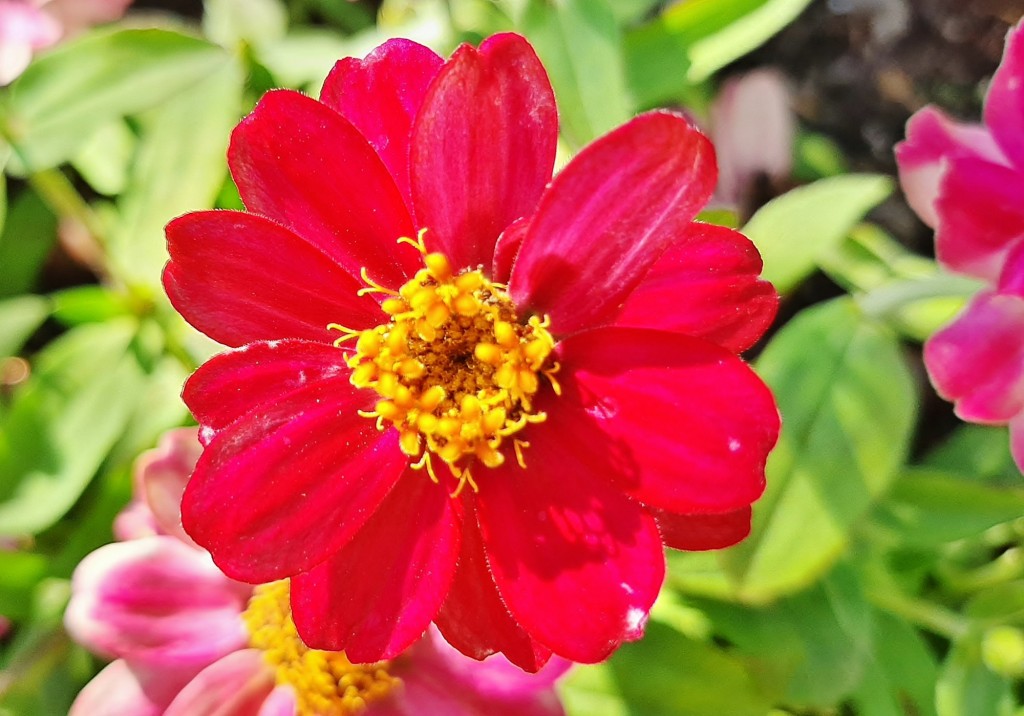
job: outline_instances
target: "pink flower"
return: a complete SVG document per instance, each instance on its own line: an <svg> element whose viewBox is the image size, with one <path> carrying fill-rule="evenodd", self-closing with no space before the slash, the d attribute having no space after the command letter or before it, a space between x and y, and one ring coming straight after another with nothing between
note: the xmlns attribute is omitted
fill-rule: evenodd
<svg viewBox="0 0 1024 716"><path fill-rule="evenodd" d="M0 85L8 84L21 74L28 65L34 53L54 45L63 38L73 35L94 25L112 21L120 18L132 0L0 0Z"/></svg>
<svg viewBox="0 0 1024 716"><path fill-rule="evenodd" d="M526 675L499 656L480 663L458 654L433 631L394 661L356 667L341 654L309 650L299 639L290 615L287 582L253 588L226 578L213 564L207 553L162 531L161 524L169 524L171 533L180 531L180 520L168 511L168 496L181 493L198 453L194 429L169 432L158 449L140 457L136 474L136 500L126 512L138 517L148 508L155 533L102 547L84 559L73 576L73 594L65 618L69 633L87 649L115 660L84 688L71 709L72 716L204 716L286 716L367 714L373 716L391 716L433 713L466 716L529 714L557 716L563 712L551 685L570 665L566 661L551 662L540 674Z"/></svg>
<svg viewBox="0 0 1024 716"><path fill-rule="evenodd" d="M931 379L940 395L954 402L958 416L970 422L1010 425L1012 450L1018 466L1024 471L1024 23L1009 32L1002 62L991 82L984 108L984 126L956 123L933 107L924 107L908 123L906 140L896 147L901 182L909 202L924 222L936 229L937 260L950 270L983 279L991 286L976 296L960 315L926 342L924 358Z"/></svg>
<svg viewBox="0 0 1024 716"><path fill-rule="evenodd" d="M296 623L306 642L366 662L392 657L418 638L433 620L453 646L476 659L498 651L526 670L537 670L553 653L578 661L601 661L624 641L638 638L664 578L663 546L706 549L733 544L749 531L750 505L764 490L764 462L778 435L778 413L768 388L737 355L758 339L775 315L777 300L752 243L735 231L692 221L715 186L714 148L684 117L668 112L645 113L586 147L552 180L557 121L553 92L534 50L518 35L504 34L457 50L447 63L425 47L401 39L387 42L361 61L349 57L336 65L318 101L288 90L268 93L233 133L228 160L248 212L194 212L170 223L164 286L175 307L200 331L236 349L212 358L189 379L183 397L200 424L205 449L183 499L184 527L229 576L254 583L290 578Z"/></svg>

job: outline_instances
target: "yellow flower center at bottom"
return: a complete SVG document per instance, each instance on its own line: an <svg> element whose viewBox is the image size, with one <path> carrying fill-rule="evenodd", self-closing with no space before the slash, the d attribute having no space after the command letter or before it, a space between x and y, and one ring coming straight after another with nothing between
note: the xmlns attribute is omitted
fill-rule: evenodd
<svg viewBox="0 0 1024 716"><path fill-rule="evenodd" d="M310 649L301 641L291 616L288 581L284 580L256 587L242 618L250 634L250 645L263 651L265 660L275 669L277 684L290 686L296 695L296 716L349 716L363 713L368 705L387 696L401 681L388 672L388 662L359 665L352 664L342 652L330 652Z"/></svg>
<svg viewBox="0 0 1024 716"><path fill-rule="evenodd" d="M353 386L375 390L381 398L365 416L376 419L380 431L392 424L398 431L401 450L416 461L413 468L425 468L436 483L431 455L445 462L459 482L452 495L456 497L466 484L478 488L470 472L475 462L492 469L504 463L503 445L510 439L518 465L525 467L524 450L529 444L514 436L528 425L546 420L546 414L535 410L532 402L541 385L540 376L547 378L556 394L561 392L555 376L561 366L551 359L555 341L548 330L550 318L533 316L522 322L504 285L490 281L479 269L455 273L446 255L425 251L422 230L418 240L400 239L419 248L426 266L396 291L377 285L362 271L367 287L359 292L388 294L381 307L391 318L390 322L359 332L334 323L327 327L343 334L334 344L355 340L355 351L347 358Z"/></svg>

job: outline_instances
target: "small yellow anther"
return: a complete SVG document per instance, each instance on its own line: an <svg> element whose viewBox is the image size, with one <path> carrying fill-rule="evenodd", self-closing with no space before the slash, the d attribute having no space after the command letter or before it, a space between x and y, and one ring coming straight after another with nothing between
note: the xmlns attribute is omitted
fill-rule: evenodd
<svg viewBox="0 0 1024 716"><path fill-rule="evenodd" d="M444 388L438 385L434 385L422 393L419 400L419 405L420 409L427 412L431 412L440 405L442 401L446 398L447 394Z"/></svg>
<svg viewBox="0 0 1024 716"><path fill-rule="evenodd" d="M404 416L405 411L401 409L393 402L389 400L383 400L377 402L374 409L375 413L384 419L394 421L399 420Z"/></svg>
<svg viewBox="0 0 1024 716"><path fill-rule="evenodd" d="M452 267L447 257L443 253L436 252L427 254L424 258L425 265L435 280L442 282L446 281L452 276Z"/></svg>
<svg viewBox="0 0 1024 716"><path fill-rule="evenodd" d="M489 343L478 343L474 348L474 355L476 359L484 363L495 366L500 365L503 359L503 353L501 348L497 345Z"/></svg>
<svg viewBox="0 0 1024 716"><path fill-rule="evenodd" d="M452 302L452 309L458 315L466 317L472 317L476 315L480 312L480 302L472 294L466 293L460 293Z"/></svg>
<svg viewBox="0 0 1024 716"><path fill-rule="evenodd" d="M494 333L497 343L503 347L509 349L516 347L520 343L514 327L510 323L503 321L496 321L494 325Z"/></svg>
<svg viewBox="0 0 1024 716"><path fill-rule="evenodd" d="M410 430L400 432L399 443L400 448L405 455L412 457L417 456L420 452L421 437L417 431Z"/></svg>
<svg viewBox="0 0 1024 716"><path fill-rule="evenodd" d="M455 280L455 286L460 292L467 293L471 293L481 288L484 284L484 277L478 272L469 272L458 275Z"/></svg>

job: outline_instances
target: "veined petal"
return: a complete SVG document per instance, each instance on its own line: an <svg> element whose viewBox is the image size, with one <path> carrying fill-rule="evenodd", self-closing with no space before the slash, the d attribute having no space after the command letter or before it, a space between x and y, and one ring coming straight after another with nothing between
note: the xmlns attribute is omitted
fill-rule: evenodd
<svg viewBox="0 0 1024 716"><path fill-rule="evenodd" d="M419 111L429 86L443 64L443 59L427 47L403 38L387 40L361 60L349 57L338 61L325 81L319 101L338 111L356 127L376 150L411 207L409 159L412 123Z"/></svg>
<svg viewBox="0 0 1024 716"><path fill-rule="evenodd" d="M962 419L973 422L1006 423L1024 410L1024 324L1024 297L983 291L975 297L954 321L935 333L925 344L924 359L931 379L939 394L956 404L956 412Z"/></svg>
<svg viewBox="0 0 1024 716"><path fill-rule="evenodd" d="M511 275L511 271L525 235L528 224L528 218L523 218L517 220L508 226L499 237L495 248L491 266L491 277L494 282L507 283Z"/></svg>
<svg viewBox="0 0 1024 716"><path fill-rule="evenodd" d="M228 655L203 670L181 691L168 708L163 716L252 716L258 712L275 687L273 670L264 661L262 652L255 649L243 649Z"/></svg>
<svg viewBox="0 0 1024 716"><path fill-rule="evenodd" d="M296 91L276 90L265 94L251 114L233 130L227 161L247 209L282 223L316 246L356 277L364 266L375 281L395 289L418 268L419 255L414 251L394 251L397 238L415 235L403 197L377 152L351 123L330 108Z"/></svg>
<svg viewBox="0 0 1024 716"><path fill-rule="evenodd" d="M1024 138L1020 129L1024 121L1024 24L1019 24L1009 31L1002 60L991 82L985 102L984 111L984 119L1002 149L1018 168L1024 170Z"/></svg>
<svg viewBox="0 0 1024 716"><path fill-rule="evenodd" d="M433 81L414 126L411 154L412 188L417 224L429 229L426 240L430 249L445 252L456 267L489 266L499 234L514 220L531 214L552 172L557 135L557 118L554 96L544 68L526 39L514 34L498 34L484 41L478 50L466 44L458 48Z"/></svg>
<svg viewBox="0 0 1024 716"><path fill-rule="evenodd" d="M551 657L550 649L538 643L515 622L499 595L486 560L475 508L471 501L467 501L463 522L461 552L454 578L447 597L435 620L439 631L450 644L468 657L479 660L498 652L525 672L537 672Z"/></svg>
<svg viewBox="0 0 1024 716"><path fill-rule="evenodd" d="M747 507L725 513L681 514L654 509L652 511L666 546L679 550L696 551L719 549L734 545L746 538L751 531L751 508Z"/></svg>
<svg viewBox="0 0 1024 716"><path fill-rule="evenodd" d="M562 336L611 321L619 308L672 241L680 237L711 194L717 179L712 144L682 116L667 112L652 112L638 117L587 146L553 180L527 230L510 278L510 293L521 311L551 314L553 332Z"/></svg>
<svg viewBox="0 0 1024 716"><path fill-rule="evenodd" d="M247 643L241 616L248 596L243 586L232 582L219 572L207 555L167 536L157 536L106 545L88 555L77 567L73 579L73 595L65 615L65 624L75 640L98 653L130 659L134 662L171 667L202 667Z"/></svg>
<svg viewBox="0 0 1024 716"><path fill-rule="evenodd" d="M642 503L666 510L680 512L724 512L747 507L764 491L764 463L779 434L779 414L770 390L740 358L715 345L683 335L640 329L605 328L581 333L562 342L557 356L565 369L560 375L564 395L546 400L540 408L548 413L548 421L535 429L536 434L552 430L568 443L593 454L593 446L604 446L595 458L607 475Z"/></svg>
<svg viewBox="0 0 1024 716"><path fill-rule="evenodd" d="M939 219L935 205L939 193L940 181L947 160L953 157L974 157L998 164L1009 164L988 129L980 125L960 123L951 119L940 110L932 106L926 106L914 114L907 123L905 140L897 144L894 149L902 189L908 202L924 223L933 228L938 225Z"/></svg>
<svg viewBox="0 0 1024 716"><path fill-rule="evenodd" d="M195 212L175 219L167 227L168 248L171 258L164 271L163 284L172 304L192 326L224 345L237 346L253 341L292 338L329 342L335 337L325 328L332 322L340 322L356 330L378 324L383 315L374 299L356 294L364 285L341 267L328 254L278 224L257 215L231 211Z"/></svg>
<svg viewBox="0 0 1024 716"><path fill-rule="evenodd" d="M450 585L459 549L460 534L456 500L451 500L445 488L432 482L424 472L409 469L373 516L347 545L317 567L291 580L292 614L299 634L312 649L343 650L353 662L371 662L396 657L422 635L437 612Z"/></svg>
<svg viewBox="0 0 1024 716"><path fill-rule="evenodd" d="M764 334L774 318L778 307L778 295L770 283L759 278L762 262L758 251L746 237L734 230L710 224L692 223L682 239L669 247L627 299L615 322L617 326L653 328L682 333L711 341L737 353L746 350Z"/></svg>
<svg viewBox="0 0 1024 716"><path fill-rule="evenodd" d="M1024 193L1024 172L979 158L951 158L941 181L939 198L936 205L939 217L936 235L936 251L939 261L953 270L995 282L1007 253L1024 234L1024 205L1020 198Z"/></svg>
<svg viewBox="0 0 1024 716"><path fill-rule="evenodd" d="M348 377L343 351L329 344L295 340L250 343L237 349L216 355L201 366L186 382L183 392L183 400L202 427L199 439L208 444L217 433L250 411L262 406L275 404L291 393L318 381Z"/></svg>
<svg viewBox="0 0 1024 716"><path fill-rule="evenodd" d="M124 659L118 659L109 664L82 689L71 706L68 716L163 716L167 707L180 690L192 677L194 672L163 669L155 670L129 665Z"/></svg>
<svg viewBox="0 0 1024 716"><path fill-rule="evenodd" d="M357 410L372 408L373 395L353 388L344 374L310 384L251 412L216 435L203 452L183 498L182 513L185 529L196 542L210 551L219 567L231 577L251 583L266 583L311 569L346 544L368 519L398 479L408 460L397 447L396 431L378 432L372 421L357 414Z"/></svg>
<svg viewBox="0 0 1024 716"><path fill-rule="evenodd" d="M572 447L559 426L542 424L530 432L525 471L512 460L480 477L478 499L480 523L486 555L499 591L515 620L535 639L567 659L587 663L603 660L624 641L639 639L663 580L665 567L660 537L653 519L641 506L629 500L607 480L607 468L580 458L581 450L597 450L601 443Z"/></svg>

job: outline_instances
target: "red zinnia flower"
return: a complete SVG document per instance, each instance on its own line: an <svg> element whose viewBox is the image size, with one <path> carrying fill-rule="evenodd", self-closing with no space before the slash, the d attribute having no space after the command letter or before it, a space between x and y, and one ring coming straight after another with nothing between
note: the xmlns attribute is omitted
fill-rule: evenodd
<svg viewBox="0 0 1024 716"><path fill-rule="evenodd" d="M762 493L764 461L778 434L778 414L769 390L737 355L759 337L774 316L777 298L771 286L757 279L761 260L748 239L726 228L692 223L715 183L713 148L683 117L667 112L646 113L590 145L551 181L557 126L553 94L543 68L523 37L500 34L475 49L464 45L446 62L422 45L390 40L364 60L342 59L328 78L319 102L292 91L269 92L233 133L228 163L249 212L197 212L171 222L165 287L174 305L198 330L236 349L212 358L187 382L184 397L199 422L205 450L183 498L184 527L230 577L256 583L290 577L295 622L310 647L345 651L354 662L387 659L415 641L433 620L453 646L476 659L498 651L526 670L537 670L553 652L584 663L601 660L625 640L638 638L664 577L662 544L685 549L715 548L739 541L749 529L749 506Z"/></svg>

